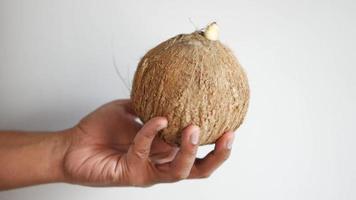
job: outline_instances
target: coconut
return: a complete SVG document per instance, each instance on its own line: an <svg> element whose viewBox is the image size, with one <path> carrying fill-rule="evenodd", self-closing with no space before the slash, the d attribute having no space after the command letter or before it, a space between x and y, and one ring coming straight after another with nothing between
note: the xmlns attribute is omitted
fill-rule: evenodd
<svg viewBox="0 0 356 200"><path fill-rule="evenodd" d="M249 102L249 88L247 78L245 73L238 61L230 49L223 45L218 39L218 28L216 23L212 23L203 30L198 31L188 34L180 34L163 42L149 51L140 61L134 76L131 93L131 98L134 110L143 123L154 117L159 116L163 116L167 118L168 122L168 127L162 130L159 134L162 139L168 143L173 144L180 144L182 130L188 125L193 124L200 127L200 145L213 143L225 132L229 130L235 131L242 123L246 114Z"/></svg>

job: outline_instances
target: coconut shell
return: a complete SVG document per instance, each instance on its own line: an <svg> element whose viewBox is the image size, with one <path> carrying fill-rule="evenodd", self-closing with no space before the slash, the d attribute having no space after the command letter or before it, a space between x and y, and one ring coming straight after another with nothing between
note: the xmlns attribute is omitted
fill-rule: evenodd
<svg viewBox="0 0 356 200"><path fill-rule="evenodd" d="M193 124L200 127L200 145L213 143L225 132L229 130L235 131L242 123L246 114L249 102L249 88L246 75L238 61L231 51L219 41L212 41L203 36L202 32L197 31L190 34L180 34L160 44L149 51L139 62L134 78L131 93L131 97L134 109L140 119L145 122L154 117L159 116L165 116L168 120L168 127L159 132L162 139L171 144L180 144L181 140L181 132L188 125Z"/></svg>

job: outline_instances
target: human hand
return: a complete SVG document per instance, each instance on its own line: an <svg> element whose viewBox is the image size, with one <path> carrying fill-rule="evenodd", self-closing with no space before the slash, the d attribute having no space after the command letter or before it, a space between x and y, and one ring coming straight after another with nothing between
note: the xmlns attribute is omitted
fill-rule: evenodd
<svg viewBox="0 0 356 200"><path fill-rule="evenodd" d="M215 145L215 149L202 159L196 158L199 138L199 127L192 125L185 128L182 133L182 142L180 148L167 144L157 136L158 132L166 127L168 122L164 117L154 117L143 125L136 121L137 117L131 107L130 100L117 100L104 105L96 110L80 121L78 125L76 126L67 133L70 141L70 144L66 151L63 161L64 180L71 183L94 186L140 186L144 187L159 183L173 182L188 178L206 178L223 163L229 156L234 135L231 131L225 133L218 139Z"/></svg>

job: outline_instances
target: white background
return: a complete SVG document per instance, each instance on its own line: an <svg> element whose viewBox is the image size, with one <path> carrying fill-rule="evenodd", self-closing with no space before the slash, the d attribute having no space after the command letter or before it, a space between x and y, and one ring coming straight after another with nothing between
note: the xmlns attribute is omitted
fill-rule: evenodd
<svg viewBox="0 0 356 200"><path fill-rule="evenodd" d="M116 74L112 58L114 54L120 72L125 76L126 81L130 82L138 61L148 50L160 42L179 33L187 33L195 30L188 18L201 27L212 21L217 21L221 29L221 41L233 49L247 71L251 89L251 103L246 121L238 131L231 157L210 179L180 182L175 184L156 185L150 188L93 188L63 184L44 185L9 191L0 193L0 200L25 199L83 199L87 200L108 199L167 199L171 200L194 199L239 199L244 200L271 199L275 200L296 199L356 199L355 125L356 119L356 13L356 1L305 0L235 1L214 0L184 1L149 1L83 0L79 1L17 0L0 0L0 129L45 130L59 130L72 126L82 117L100 105L114 99L128 97L128 91ZM208 150L204 147L199 153L203 154Z"/></svg>

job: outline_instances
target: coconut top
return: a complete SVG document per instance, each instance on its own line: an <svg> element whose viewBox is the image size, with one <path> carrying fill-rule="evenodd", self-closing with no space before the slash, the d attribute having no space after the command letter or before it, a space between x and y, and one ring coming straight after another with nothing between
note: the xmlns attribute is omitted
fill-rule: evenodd
<svg viewBox="0 0 356 200"><path fill-rule="evenodd" d="M207 71L224 67L220 65L225 64L224 66L239 65L238 61L229 48L224 45L218 40L212 40L207 38L206 32L200 31L196 31L188 34L180 34L163 42L151 50L142 58L141 62L147 62L151 63L156 66L158 63L157 67L170 68L177 65L177 59L183 63L186 61L197 64L197 67L203 67ZM163 62L167 64L164 65L158 64ZM189 66L181 66L183 67L192 68ZM173 61L175 64L171 65Z"/></svg>
<svg viewBox="0 0 356 200"><path fill-rule="evenodd" d="M209 24L206 28L204 32L204 36L208 39L213 41L218 40L219 36L219 28L216 22L212 22L214 23Z"/></svg>

